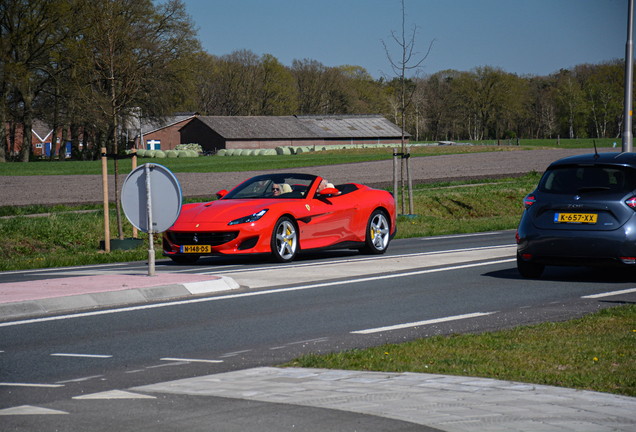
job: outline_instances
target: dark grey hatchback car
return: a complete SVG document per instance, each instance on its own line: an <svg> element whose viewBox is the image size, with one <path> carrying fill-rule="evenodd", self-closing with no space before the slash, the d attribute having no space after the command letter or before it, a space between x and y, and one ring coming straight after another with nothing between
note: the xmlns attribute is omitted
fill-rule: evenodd
<svg viewBox="0 0 636 432"><path fill-rule="evenodd" d="M517 265L519 273L525 278L540 278L546 265L587 266L636 266L636 153L596 153L565 158L552 163L547 169L535 190L523 199L524 212L517 230Z"/></svg>

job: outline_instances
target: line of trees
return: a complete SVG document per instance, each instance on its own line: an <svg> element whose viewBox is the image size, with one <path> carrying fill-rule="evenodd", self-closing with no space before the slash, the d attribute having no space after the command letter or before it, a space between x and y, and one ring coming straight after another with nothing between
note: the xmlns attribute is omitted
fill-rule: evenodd
<svg viewBox="0 0 636 432"><path fill-rule="evenodd" d="M154 119L177 112L198 112L204 115L251 116L257 115L332 114L380 114L399 125L402 120L400 97L403 83L413 98L404 115L405 128L415 140L478 140L516 138L620 137L623 118L624 60L613 60L597 64L583 64L545 76L520 76L492 66L480 66L468 71L447 70L411 78L373 78L363 67L352 65L329 67L313 59L297 59L287 66L270 54L259 55L245 48L219 57L202 50L193 24L181 0L169 0L157 6L150 0L3 0L0 4L0 161L8 160L10 153L6 138L15 143L16 127L30 130L35 119L41 119L63 134L62 141L71 140L74 157L91 157L80 151L80 136L94 148L107 146L110 152L116 152L123 141L118 137L122 125L138 115ZM25 141L17 160L29 161L31 133L24 133Z"/></svg>
<svg viewBox="0 0 636 432"><path fill-rule="evenodd" d="M151 0L3 0L0 4L0 161L7 157L7 134L15 142L15 124L24 128L24 140L18 159L28 161L31 148L31 128L36 117L52 126L54 131L62 130L62 142L66 142L68 130L74 154L79 157L79 135L82 128L84 141L94 143L93 148L105 146L112 152L117 152L119 123L141 109L148 117L159 117L171 111L187 91L182 85L188 81L188 59L201 50L192 21L181 0L170 0L155 6Z"/></svg>

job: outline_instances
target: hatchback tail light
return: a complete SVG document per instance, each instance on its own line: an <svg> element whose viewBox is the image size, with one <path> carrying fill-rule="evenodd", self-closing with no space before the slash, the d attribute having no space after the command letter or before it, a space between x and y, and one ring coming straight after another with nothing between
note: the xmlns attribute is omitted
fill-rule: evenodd
<svg viewBox="0 0 636 432"><path fill-rule="evenodd" d="M626 200L625 203L630 207L635 210L636 210L636 196L632 196L632 197Z"/></svg>
<svg viewBox="0 0 636 432"><path fill-rule="evenodd" d="M632 264L630 265L636 264L636 257L620 257L621 261L625 264Z"/></svg>
<svg viewBox="0 0 636 432"><path fill-rule="evenodd" d="M528 194L523 200L523 205L524 209L529 209L536 201L535 196L532 194ZM636 197L634 197L635 203L636 206ZM636 207L632 207L635 208L636 210Z"/></svg>

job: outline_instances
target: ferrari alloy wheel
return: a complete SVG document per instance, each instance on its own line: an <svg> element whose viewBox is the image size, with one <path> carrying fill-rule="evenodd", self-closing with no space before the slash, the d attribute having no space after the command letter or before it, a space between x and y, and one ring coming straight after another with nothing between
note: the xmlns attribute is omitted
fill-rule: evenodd
<svg viewBox="0 0 636 432"><path fill-rule="evenodd" d="M378 209L373 212L369 219L366 233L365 246L361 251L365 253L376 254L383 254L387 250L390 240L390 224L384 212Z"/></svg>
<svg viewBox="0 0 636 432"><path fill-rule="evenodd" d="M298 236L296 226L293 220L284 216L279 219L276 224L272 234L271 246L273 258L279 262L291 262L295 257L298 250Z"/></svg>

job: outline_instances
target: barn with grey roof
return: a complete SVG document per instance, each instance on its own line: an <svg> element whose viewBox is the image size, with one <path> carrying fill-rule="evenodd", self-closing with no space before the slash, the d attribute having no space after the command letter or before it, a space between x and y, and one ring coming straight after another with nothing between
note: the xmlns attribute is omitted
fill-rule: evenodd
<svg viewBox="0 0 636 432"><path fill-rule="evenodd" d="M311 146L365 144L401 144L401 129L381 115L356 115L300 116L205 116L196 117L180 129L181 143L199 143L205 151L214 151L222 149L267 149L282 146ZM407 143L409 135L405 134Z"/></svg>

